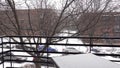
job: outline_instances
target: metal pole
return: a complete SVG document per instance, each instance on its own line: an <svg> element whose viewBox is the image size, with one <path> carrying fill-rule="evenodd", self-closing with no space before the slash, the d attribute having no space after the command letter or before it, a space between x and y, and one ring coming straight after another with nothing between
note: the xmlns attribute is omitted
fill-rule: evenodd
<svg viewBox="0 0 120 68"><path fill-rule="evenodd" d="M2 61L1 61L3 64L3 68L4 68L4 58L3 47L3 37L1 37L1 41L2 47Z"/></svg>
<svg viewBox="0 0 120 68"><path fill-rule="evenodd" d="M12 68L12 60L11 49L12 45L11 47L11 40L9 36L10 49L10 63Z"/></svg>
<svg viewBox="0 0 120 68"><path fill-rule="evenodd" d="M92 43L92 38L90 36L90 49L89 53L91 53L92 49L93 41Z"/></svg>
<svg viewBox="0 0 120 68"><path fill-rule="evenodd" d="M46 45L47 44L46 48L47 46L47 68L48 68L48 54L49 56L48 51L48 45L49 47L48 42L49 41L47 37Z"/></svg>

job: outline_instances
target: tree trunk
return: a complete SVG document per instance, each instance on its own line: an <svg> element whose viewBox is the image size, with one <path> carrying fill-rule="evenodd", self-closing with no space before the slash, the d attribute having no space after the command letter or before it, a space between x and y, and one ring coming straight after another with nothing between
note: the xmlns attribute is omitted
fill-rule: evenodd
<svg viewBox="0 0 120 68"><path fill-rule="evenodd" d="M40 59L38 58L34 58L34 61L36 68L41 68L41 64L39 63Z"/></svg>

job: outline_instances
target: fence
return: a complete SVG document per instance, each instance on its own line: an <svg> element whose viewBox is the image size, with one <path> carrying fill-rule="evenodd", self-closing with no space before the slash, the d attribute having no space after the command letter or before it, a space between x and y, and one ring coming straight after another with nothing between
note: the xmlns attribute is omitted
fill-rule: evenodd
<svg viewBox="0 0 120 68"><path fill-rule="evenodd" d="M21 64L27 62L32 64L33 63L40 63L42 67L43 66L52 67L57 68L57 66L54 62L50 56L50 54L57 54L55 55L59 54L61 56L67 54L75 54L88 53L92 53L99 56L107 56L120 57L119 52L118 53L114 52L116 51L116 48L120 48L120 44L119 42L115 42L116 40L119 41L120 39L120 38L116 37L54 37L38 36L2 36L4 37L0 37L1 38L0 42L1 40L0 49L1 47L0 60L1 61L0 64L2 67L2 68L19 68L21 67L16 67L17 63L23 65ZM82 46L86 48L88 50L85 52L71 52L67 51L69 52L64 51L63 53L63 51L58 49L58 51L51 51L51 52L46 49L51 46L55 46L56 48L58 47L62 49L62 47L69 47L73 46L76 47L80 47ZM111 47L112 49L110 53L97 53L99 52L93 53L94 46L95 47L99 48L104 47ZM38 46L41 45L47 45L42 49L44 50L38 51ZM28 58L32 58L33 60L24 60L26 59L20 60L20 58L15 58L17 57ZM79 41L78 40L75 44L74 42L76 41L71 41L69 42L70 39L75 39L84 41L82 43ZM116 62L120 62L119 60L112 60L110 61ZM9 63L9 65L10 66L6 67L6 63ZM11 53L16 53L15 52L19 55L14 55ZM25 67L29 66L28 67L30 66L29 63L28 65L24 65L24 67L27 66ZM35 66L36 65L31 65L31 68L32 67L34 68ZM43 56L43 53L47 54L45 55L47 56ZM65 40L65 42L59 42L62 41ZM38 60L34 60L34 59L38 58ZM22 52L22 55L19 54ZM28 53L26 56L25 53ZM29 54L31 55L28 55ZM8 58L5 58L6 57Z"/></svg>

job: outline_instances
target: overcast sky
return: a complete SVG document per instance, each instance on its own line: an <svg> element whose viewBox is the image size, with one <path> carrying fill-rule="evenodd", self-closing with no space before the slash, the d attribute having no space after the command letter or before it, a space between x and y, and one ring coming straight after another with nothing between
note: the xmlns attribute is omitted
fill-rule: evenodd
<svg viewBox="0 0 120 68"><path fill-rule="evenodd" d="M53 5L58 9L62 8L61 7L60 2L61 4L61 0L48 0L48 4L51 6L53 6ZM17 8L24 9L26 8L26 6L24 2L24 0L14 0L16 3L17 5L18 3ZM28 0L28 4L32 6L37 4L34 2L37 0Z"/></svg>
<svg viewBox="0 0 120 68"><path fill-rule="evenodd" d="M61 3L62 1L66 1L64 0L48 0L48 4L52 7L53 6L59 10L59 8L60 10L62 6ZM27 7L24 2L26 0L13 0L15 1L17 5L16 4L17 7L15 8L22 9L26 9ZM34 5L35 7L36 3L35 1L39 1L40 0L27 0L28 2L27 3L31 6L29 7L34 8L32 6ZM113 1L117 1L117 2L112 3L111 6L112 7L117 5L120 5L120 3L118 1L119 1L120 1L120 0L115 0L111 0ZM5 0L1 0L3 1ZM83 0L83 1L84 1L85 0ZM38 3L39 2L37 2L37 3ZM118 7L119 7L120 6L118 6Z"/></svg>
<svg viewBox="0 0 120 68"><path fill-rule="evenodd" d="M61 3L60 5L61 1L62 0L48 0L48 2L49 6L53 6L58 9L62 8L61 7ZM24 9L28 7L25 5L25 0L14 0L16 4L16 8L20 9ZM32 6L34 5L35 7L36 3L35 1L39 1L40 0L27 0L27 2L30 6L30 7L34 8ZM0 0L1 1L4 3L5 0ZM37 3L38 3L39 2L37 2Z"/></svg>

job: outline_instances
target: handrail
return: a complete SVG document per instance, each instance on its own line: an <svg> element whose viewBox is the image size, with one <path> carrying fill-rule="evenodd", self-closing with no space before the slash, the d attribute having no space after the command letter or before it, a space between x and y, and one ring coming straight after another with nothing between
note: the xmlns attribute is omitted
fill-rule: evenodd
<svg viewBox="0 0 120 68"><path fill-rule="evenodd" d="M83 46L90 47L91 50L91 47L120 47L120 44L111 44L113 45L109 44L97 44L93 42L91 42L92 40L97 39L118 39L119 41L120 37L82 37L84 36L78 37L63 37L57 36L53 37L41 36L2 36L4 37L0 37L1 38L7 38L5 37L10 38L57 38L57 39L61 38L65 39L68 38L66 39L70 38L75 39L73 38L80 39L88 39L89 41L89 43L85 43L81 44L77 43L79 44L75 44L71 43L71 44L66 43L68 44L64 43L54 43L50 42L44 43L39 43L41 42L37 43L31 42L32 43L26 42L13 42L9 41L5 42L1 42L0 45L2 45L2 47L1 46L0 48L2 48L2 51L3 49L3 45L10 44L10 46L13 44L21 44L19 45L24 44L31 44L31 45L35 44L39 45L37 44L46 45L46 44L50 46L52 45L59 46ZM13 50L11 49L8 51L0 53L0 55L3 54L10 52L30 52L39 53L37 52L41 53L45 53L50 54L48 53L54 54L52 53L57 54L83 54L80 52L52 52L42 51L38 51L24 50ZM46 62L42 61L31 61L21 60L23 61L19 60L14 60L10 59L12 60L4 60L0 63L2 63L10 61L14 61L27 62L42 63L46 63L51 64L51 63L47 61L48 62L44 61ZM99 56L120 56L119 54L108 54L96 53L92 53ZM15 56L24 57L33 57L42 58L51 59L51 57L46 56L48 57L38 56L29 56L21 55L17 55ZM112 60L110 61L116 62L120 62L119 60Z"/></svg>
<svg viewBox="0 0 120 68"><path fill-rule="evenodd" d="M17 37L17 38L21 37L24 38L22 37L33 38L31 37L38 38L77 38L90 39L120 39L120 37L114 37L106 36L108 37L98 36L91 36L93 37L87 36L76 36L78 37L74 36L76 37L68 36L51 36L53 37L47 36L2 36L5 37L9 37L9 38L13 37Z"/></svg>

